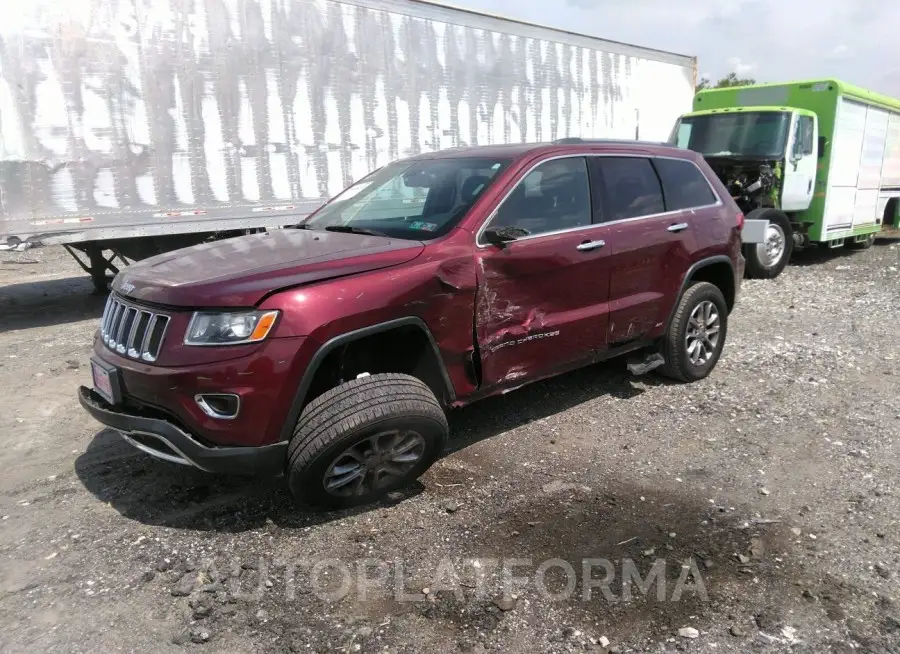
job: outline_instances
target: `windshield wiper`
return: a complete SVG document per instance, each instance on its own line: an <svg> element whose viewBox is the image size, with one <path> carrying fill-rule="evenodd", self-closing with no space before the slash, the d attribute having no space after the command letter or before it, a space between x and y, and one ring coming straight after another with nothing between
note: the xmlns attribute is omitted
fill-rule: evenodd
<svg viewBox="0 0 900 654"><path fill-rule="evenodd" d="M330 225L323 228L324 230L333 232L348 233L384 237L388 237L385 233L375 230L352 226L353 225Z"/></svg>

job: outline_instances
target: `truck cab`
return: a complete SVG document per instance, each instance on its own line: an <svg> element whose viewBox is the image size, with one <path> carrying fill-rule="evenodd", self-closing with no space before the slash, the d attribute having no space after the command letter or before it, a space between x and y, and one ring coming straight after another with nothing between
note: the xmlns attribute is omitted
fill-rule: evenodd
<svg viewBox="0 0 900 654"><path fill-rule="evenodd" d="M833 78L705 89L695 95L691 112L679 117L670 136L672 144L701 153L745 213L747 220L742 236L748 277L770 278L779 275L794 249L815 244L825 248L865 249L872 246L883 227L897 227L900 204L900 101Z"/></svg>
<svg viewBox="0 0 900 654"><path fill-rule="evenodd" d="M670 138L670 144L701 153L746 215L744 255L748 262L748 275L755 277L773 277L780 273L789 258L794 245L794 228L790 216L809 209L815 192L819 146L819 127L816 114L809 110L783 106L749 106L705 109L683 115L676 122Z"/></svg>

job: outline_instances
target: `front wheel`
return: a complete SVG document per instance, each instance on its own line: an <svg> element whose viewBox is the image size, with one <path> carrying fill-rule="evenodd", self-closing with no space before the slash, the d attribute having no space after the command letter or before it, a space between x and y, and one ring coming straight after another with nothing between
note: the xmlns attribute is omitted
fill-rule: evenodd
<svg viewBox="0 0 900 654"><path fill-rule="evenodd" d="M371 503L415 480L436 460L443 450L449 431L445 414L430 388L417 378L402 374L376 374L344 383L318 397L306 406L299 419L288 449L288 482L292 494L303 504L333 508L347 508Z"/></svg>
<svg viewBox="0 0 900 654"><path fill-rule="evenodd" d="M772 208L756 208L748 214L747 219L762 219L768 221L764 242L746 244L743 249L744 256L746 261L746 272L748 277L759 279L771 279L776 277L783 271L791 256L793 249L793 229L787 216L779 210Z"/></svg>
<svg viewBox="0 0 900 654"><path fill-rule="evenodd" d="M727 333L728 311L724 296L719 288L709 282L697 282L686 289L679 302L664 339L664 355L665 363L662 369L663 374L681 382L693 382L704 378L710 374L720 357Z"/></svg>

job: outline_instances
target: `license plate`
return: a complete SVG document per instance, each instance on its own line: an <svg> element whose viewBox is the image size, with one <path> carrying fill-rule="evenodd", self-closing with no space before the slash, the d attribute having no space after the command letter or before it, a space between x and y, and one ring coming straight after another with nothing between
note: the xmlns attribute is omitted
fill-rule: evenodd
<svg viewBox="0 0 900 654"><path fill-rule="evenodd" d="M94 390L102 397L111 404L115 403L114 395L111 377L109 372L101 367L96 363L92 361L91 364Z"/></svg>

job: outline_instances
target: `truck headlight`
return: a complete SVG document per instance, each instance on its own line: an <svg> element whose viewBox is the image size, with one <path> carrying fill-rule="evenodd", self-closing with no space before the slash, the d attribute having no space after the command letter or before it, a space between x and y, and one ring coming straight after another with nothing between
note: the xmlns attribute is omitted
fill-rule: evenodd
<svg viewBox="0 0 900 654"><path fill-rule="evenodd" d="M243 311L239 312L195 312L190 321L184 340L184 345L202 346L244 344L258 342L265 339L273 327L279 314L279 311Z"/></svg>

